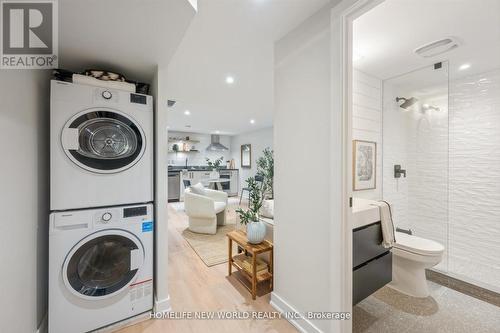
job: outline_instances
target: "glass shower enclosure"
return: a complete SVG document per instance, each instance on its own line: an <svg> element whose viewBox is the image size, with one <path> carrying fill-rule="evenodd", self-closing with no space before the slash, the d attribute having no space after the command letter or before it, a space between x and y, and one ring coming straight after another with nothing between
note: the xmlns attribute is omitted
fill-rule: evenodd
<svg viewBox="0 0 500 333"><path fill-rule="evenodd" d="M440 62L412 72L383 81L383 199L391 203L396 226L402 229L411 230L415 235L436 241L444 245L446 249L442 262L434 268L442 273L500 293L500 70L469 76L455 77L449 73L449 62ZM406 177L397 177L394 170L397 165L406 171Z"/></svg>

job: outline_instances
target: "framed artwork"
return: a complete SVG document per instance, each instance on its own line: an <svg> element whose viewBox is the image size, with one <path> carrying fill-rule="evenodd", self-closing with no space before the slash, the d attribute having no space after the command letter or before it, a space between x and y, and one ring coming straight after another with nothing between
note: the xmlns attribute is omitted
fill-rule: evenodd
<svg viewBox="0 0 500 333"><path fill-rule="evenodd" d="M377 144L376 142L357 140L353 140L353 190L356 191L372 189L376 189L376 172Z"/></svg>
<svg viewBox="0 0 500 333"><path fill-rule="evenodd" d="M241 167L244 168L251 168L251 144L245 144L241 145Z"/></svg>

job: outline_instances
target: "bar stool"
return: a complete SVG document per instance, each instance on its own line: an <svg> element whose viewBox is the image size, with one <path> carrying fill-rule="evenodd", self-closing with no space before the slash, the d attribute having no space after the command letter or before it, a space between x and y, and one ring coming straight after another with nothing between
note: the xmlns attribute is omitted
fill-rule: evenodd
<svg viewBox="0 0 500 333"><path fill-rule="evenodd" d="M245 188L242 188L240 196L239 205L241 205L241 203L244 190L245 191L249 192L250 195L250 189L247 187L243 187ZM255 181L261 183L261 188L262 188L264 177L255 175L257 176L253 177L255 178Z"/></svg>

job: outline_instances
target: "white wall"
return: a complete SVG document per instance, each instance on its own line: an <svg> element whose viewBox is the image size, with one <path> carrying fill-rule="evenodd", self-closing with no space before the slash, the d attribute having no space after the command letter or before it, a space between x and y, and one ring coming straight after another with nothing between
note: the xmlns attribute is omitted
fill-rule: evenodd
<svg viewBox="0 0 500 333"><path fill-rule="evenodd" d="M336 288L340 276L332 276L330 264L337 261L341 248L335 253L330 252L331 215L332 211L331 199L330 174L332 151L330 144L331 136L331 74L330 9L324 9L286 36L276 44L274 138L275 162L275 222L274 235L276 267L275 271L274 290L271 297L271 304L281 310L303 312L310 311L339 311L330 297L332 288ZM299 320L295 323L307 332L331 332L336 323L323 320Z"/></svg>
<svg viewBox="0 0 500 333"><path fill-rule="evenodd" d="M235 160L235 167L239 169L239 174L240 178L239 183L240 189L246 185L246 179L257 174L257 168L256 163L257 159L264 155L262 153L265 148L273 149L273 128L270 127L251 132L233 136L231 139L231 146L230 150L231 154L231 158ZM251 144L252 154L251 168L241 168L241 144Z"/></svg>
<svg viewBox="0 0 500 333"><path fill-rule="evenodd" d="M166 68L159 65L151 85L151 93L154 98L155 142L155 230L155 304L154 309L158 312L167 311L171 309L170 300L168 290L168 211L165 203L168 201L168 166L167 162L168 140L168 119L167 98L165 93L166 83Z"/></svg>
<svg viewBox="0 0 500 333"><path fill-rule="evenodd" d="M437 95L417 95L415 90L408 91L405 87L399 86L386 81L384 85L384 199L392 204L393 216L396 226L412 230L416 235L436 241L447 245L448 197L448 107L447 90L444 82L443 88L439 88ZM408 110L401 109L396 101L396 96L416 96L420 101ZM394 178L394 168L395 164L400 164L407 172L407 178ZM439 107L441 111L428 111L422 112L421 107L424 103ZM438 268L446 268L447 262L446 252ZM423 90L424 86L418 89Z"/></svg>
<svg viewBox="0 0 500 333"><path fill-rule="evenodd" d="M408 154L408 140L409 120L407 113L403 112L399 106L395 101L395 97L402 95L389 81L385 81L383 87L384 102L383 109L383 199L391 204L394 223L398 227L406 229L413 228L408 219L408 178L394 178L394 165L401 165L403 169L407 169L407 173L408 177L413 177L412 170L408 170L409 165Z"/></svg>
<svg viewBox="0 0 500 333"><path fill-rule="evenodd" d="M353 110L353 127L352 136L353 140L360 140L377 142L376 189L356 191L354 195L362 198L376 200L382 199L382 155L382 84L381 80L373 76L354 69L353 74L353 94L352 98Z"/></svg>
<svg viewBox="0 0 500 333"><path fill-rule="evenodd" d="M450 81L450 191L449 248L450 272L464 276L474 281L491 286L500 293L500 95L500 68L493 71L464 78Z"/></svg>
<svg viewBox="0 0 500 333"><path fill-rule="evenodd" d="M48 139L49 123L49 83L50 75L49 71L31 70L2 70L0 76L0 132L2 136L0 147L3 156L0 165L0 208L3 213L0 225L0 251L2 296L0 300L0 332L36 332L47 311L48 253L49 175L48 171L49 157Z"/></svg>
<svg viewBox="0 0 500 333"><path fill-rule="evenodd" d="M168 153L168 161L169 165L182 166L186 165L186 157L188 160L188 165L193 166L206 166L207 164L206 158L213 160L224 157L222 166L226 166L226 161L230 159L231 155L230 151L207 151L206 149L209 145L211 141L211 136L208 134L203 134L188 132L169 131L169 137L184 137L189 136L190 140L196 140L201 142L192 145L200 152L193 152L187 153L183 152L173 153ZM222 135L220 137L220 143L230 149L231 145L231 137ZM169 150L172 150L173 143L169 143Z"/></svg>

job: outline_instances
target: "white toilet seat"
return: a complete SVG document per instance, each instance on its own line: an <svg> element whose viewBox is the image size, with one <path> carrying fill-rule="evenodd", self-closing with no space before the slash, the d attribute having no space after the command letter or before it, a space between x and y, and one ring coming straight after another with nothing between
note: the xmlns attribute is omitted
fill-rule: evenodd
<svg viewBox="0 0 500 333"><path fill-rule="evenodd" d="M437 256L441 255L444 251L444 246L437 242L431 240L408 234L400 232L396 232L395 237L396 241L394 245L395 248L406 251L416 254L426 256Z"/></svg>

